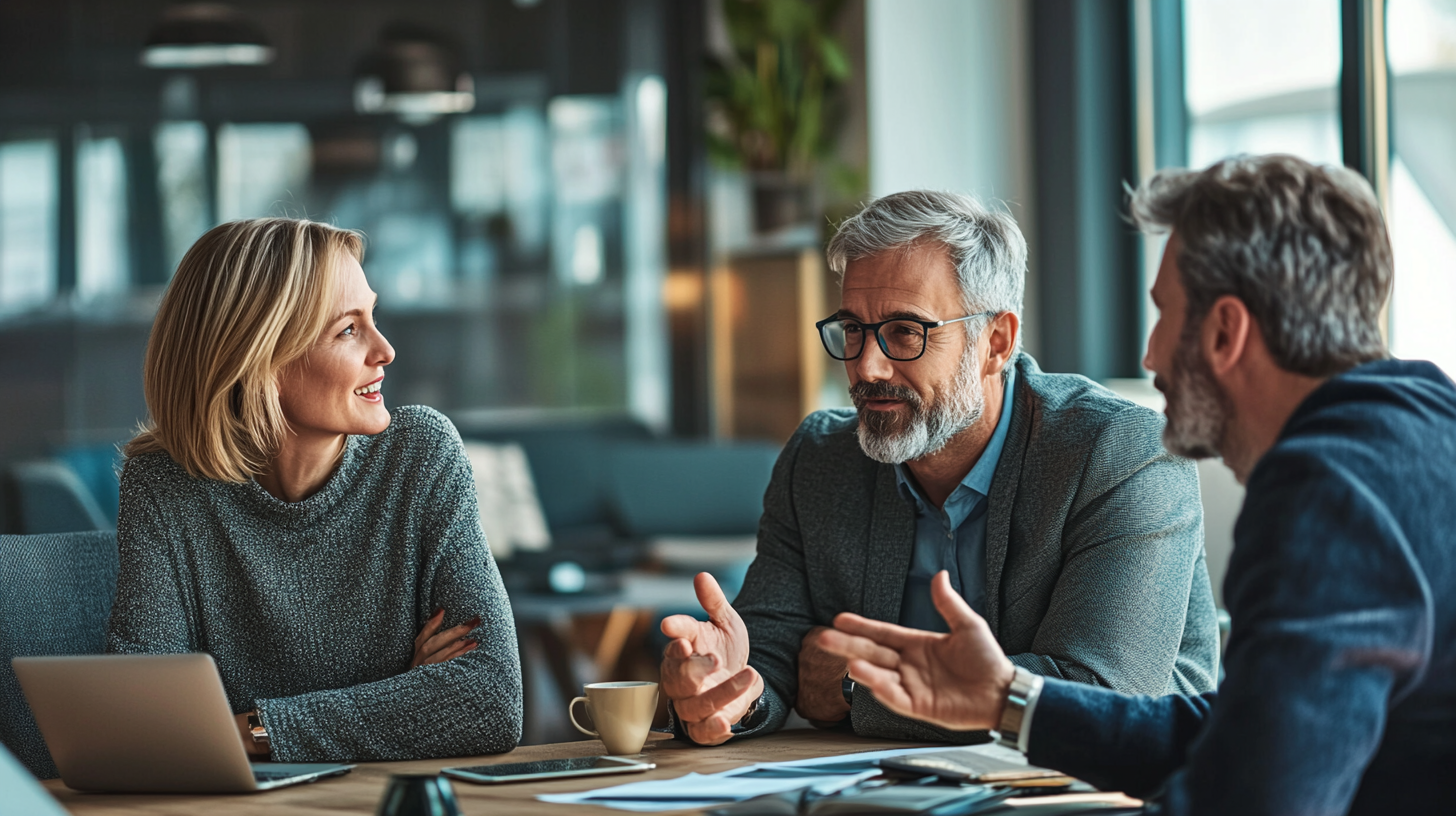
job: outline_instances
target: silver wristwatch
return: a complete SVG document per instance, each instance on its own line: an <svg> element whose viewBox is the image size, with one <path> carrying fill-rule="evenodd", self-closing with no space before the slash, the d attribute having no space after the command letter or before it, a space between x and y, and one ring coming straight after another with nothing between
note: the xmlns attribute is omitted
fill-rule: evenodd
<svg viewBox="0 0 1456 816"><path fill-rule="evenodd" d="M1027 713L1040 693L1044 682L1043 678L1020 667L1016 667L1005 707L997 727L998 743L1006 747L1025 752L1025 730L1029 723Z"/></svg>

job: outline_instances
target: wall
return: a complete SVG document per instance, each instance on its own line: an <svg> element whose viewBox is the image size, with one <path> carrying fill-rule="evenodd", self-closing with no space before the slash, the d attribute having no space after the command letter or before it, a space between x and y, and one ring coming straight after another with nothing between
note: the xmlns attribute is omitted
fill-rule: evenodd
<svg viewBox="0 0 1456 816"><path fill-rule="evenodd" d="M1025 0L866 0L866 33L870 192L877 196L908 189L925 188L965 192L1004 202L1034 248L1032 148L1028 23L1029 5ZM1025 318L1037 314L1036 258L1033 250L1028 276ZM1040 334L1034 320L1024 320L1024 346L1035 355Z"/></svg>

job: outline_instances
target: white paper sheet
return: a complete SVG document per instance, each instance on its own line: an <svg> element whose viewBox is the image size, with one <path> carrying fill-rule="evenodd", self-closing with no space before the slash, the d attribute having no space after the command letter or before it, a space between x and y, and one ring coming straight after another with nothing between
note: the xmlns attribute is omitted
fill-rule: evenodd
<svg viewBox="0 0 1456 816"><path fill-rule="evenodd" d="M872 764L881 758L947 750L944 746L915 749L895 749L772 763L760 763L710 775L692 773L673 779L644 781L577 793L540 795L538 800L564 804L586 804L637 812L657 812L691 808L700 809L748 799L757 796L809 788L820 794L828 794L848 787L880 773Z"/></svg>

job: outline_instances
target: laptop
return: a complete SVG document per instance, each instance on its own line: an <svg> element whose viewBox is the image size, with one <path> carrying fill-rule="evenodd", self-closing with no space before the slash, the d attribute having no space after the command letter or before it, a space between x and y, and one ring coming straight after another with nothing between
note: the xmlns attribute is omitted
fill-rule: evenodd
<svg viewBox="0 0 1456 816"><path fill-rule="evenodd" d="M318 764L250 763L213 659L206 653L159 655L98 655L13 658L12 666L65 785L80 791L190 793L240 793L261 791L346 773L355 766L331 763Z"/></svg>

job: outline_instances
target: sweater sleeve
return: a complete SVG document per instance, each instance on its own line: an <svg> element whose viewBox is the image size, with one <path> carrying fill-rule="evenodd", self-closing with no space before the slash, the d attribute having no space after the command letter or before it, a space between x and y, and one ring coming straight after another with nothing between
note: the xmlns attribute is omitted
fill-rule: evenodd
<svg viewBox="0 0 1456 816"><path fill-rule="evenodd" d="M147 477L145 463L133 460L126 465L122 476L117 535L119 554L118 586L108 625L107 650L112 653L181 653L195 650L181 575L170 536Z"/></svg>
<svg viewBox="0 0 1456 816"><path fill-rule="evenodd" d="M450 457L451 463L430 494L421 538L437 543L433 551L439 553L428 590L431 607L446 609L445 627L479 615L482 624L469 635L480 643L476 650L442 663L419 666L379 681L254 702L270 735L273 760L288 762L339 760L375 761L501 753L512 750L520 740L522 725L522 686L518 647L510 603L480 526L473 477L458 436L437 455Z"/></svg>

